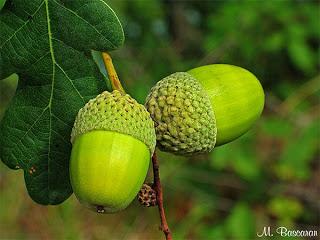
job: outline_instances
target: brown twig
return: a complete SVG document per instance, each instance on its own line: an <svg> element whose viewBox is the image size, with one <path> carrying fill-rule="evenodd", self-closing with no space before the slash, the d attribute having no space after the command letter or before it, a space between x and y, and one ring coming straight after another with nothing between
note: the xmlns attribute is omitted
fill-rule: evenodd
<svg viewBox="0 0 320 240"><path fill-rule="evenodd" d="M172 236L171 232L167 223L164 209L163 204L163 195L162 188L160 180L159 169L159 165L156 153L155 151L152 157L153 170L154 180L154 188L156 192L158 209L159 211L161 222L161 229L164 233L166 238L166 240L172 240Z"/></svg>

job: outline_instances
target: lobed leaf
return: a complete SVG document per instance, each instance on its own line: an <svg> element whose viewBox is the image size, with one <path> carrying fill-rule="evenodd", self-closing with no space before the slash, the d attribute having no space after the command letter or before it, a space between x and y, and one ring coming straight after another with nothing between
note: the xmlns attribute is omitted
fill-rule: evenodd
<svg viewBox="0 0 320 240"><path fill-rule="evenodd" d="M16 72L19 76L19 81L16 93L0 124L0 158L9 167L13 169L23 169L27 189L31 197L37 202L43 204L59 204L69 197L72 191L69 179L69 158L71 149L70 136L73 123L78 111L87 101L106 89L106 80L97 67L91 56L91 49L102 51L109 51L117 48L122 45L124 38L122 27L117 17L111 8L103 0L10 0L0 12L0 80Z"/></svg>

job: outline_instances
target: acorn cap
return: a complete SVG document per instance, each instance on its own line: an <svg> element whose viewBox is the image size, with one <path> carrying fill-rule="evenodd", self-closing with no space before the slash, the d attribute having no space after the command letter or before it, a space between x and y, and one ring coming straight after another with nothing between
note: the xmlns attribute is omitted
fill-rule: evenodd
<svg viewBox="0 0 320 240"><path fill-rule="evenodd" d="M197 80L189 74L185 72L178 72L168 76L157 83L152 89L146 100L146 107L155 123L158 147L163 150L183 155L195 153L199 153L211 151L215 146L217 130L215 122L215 116L209 98L204 90Z"/></svg>
<svg viewBox="0 0 320 240"><path fill-rule="evenodd" d="M123 94L117 90L115 90L111 93L106 91L97 96L96 98L92 99L78 112L71 135L71 143L73 144L79 136L91 131L98 130L112 131L132 136L137 139L146 144L149 149L151 154L155 151L156 139L154 127L154 124L148 112L144 106L140 104L134 99L127 94Z"/></svg>

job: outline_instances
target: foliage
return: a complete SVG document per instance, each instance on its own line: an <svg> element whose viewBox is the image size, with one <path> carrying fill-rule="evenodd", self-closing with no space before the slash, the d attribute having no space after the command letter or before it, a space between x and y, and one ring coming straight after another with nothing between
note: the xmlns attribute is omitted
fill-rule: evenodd
<svg viewBox="0 0 320 240"><path fill-rule="evenodd" d="M44 1L38 0L25 3L18 1L10 1L0 13L0 79L4 78L15 72L19 75L19 82L16 93L0 125L0 155L3 162L12 169L23 169L27 188L30 195L36 202L43 204L57 204L63 202L72 192L69 177L68 165L71 147L70 138L71 129L77 112L87 101L106 89L105 79L100 73L93 60L84 53L92 49L99 50L113 50L123 43L123 30L117 17L108 5L100 1Z"/></svg>

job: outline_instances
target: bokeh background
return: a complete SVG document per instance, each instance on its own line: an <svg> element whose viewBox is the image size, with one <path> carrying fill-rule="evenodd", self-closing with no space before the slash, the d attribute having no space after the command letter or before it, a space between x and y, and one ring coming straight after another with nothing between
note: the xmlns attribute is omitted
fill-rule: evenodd
<svg viewBox="0 0 320 240"><path fill-rule="evenodd" d="M165 205L168 221L175 239L239 239L243 240L256 239L256 232L261 231L264 226L270 226L274 229L280 226L299 230L317 229L319 235L320 193L320 169L319 165L320 133L320 89L319 58L320 16L319 1L203 1L143 0L127 1L111 0L107 1L118 15L125 30L126 40L124 46L111 54L120 77L127 91L142 104L150 88L160 79L174 72L187 70L204 64L225 63L241 66L253 72L262 83L266 94L266 104L261 118L248 133L232 143L216 148L211 154L190 158L179 157L169 154L159 153L161 175L164 189ZM111 215L99 215L82 207L73 196L60 206L42 206L32 202L25 189L22 171L10 171L4 164L0 163L0 239L163 239L162 232L158 230L159 221L157 208L143 208L136 200L122 213ZM12 77L0 82L0 117L2 116L15 90L17 79ZM275 235L272 239L286 239Z"/></svg>

